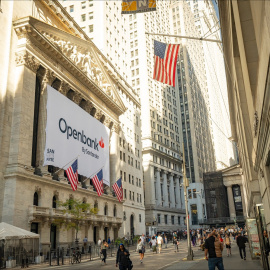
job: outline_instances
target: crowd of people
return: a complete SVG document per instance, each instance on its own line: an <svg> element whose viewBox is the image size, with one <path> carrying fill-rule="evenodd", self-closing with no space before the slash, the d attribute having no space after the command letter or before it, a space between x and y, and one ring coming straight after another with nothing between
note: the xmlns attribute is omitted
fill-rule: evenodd
<svg viewBox="0 0 270 270"><path fill-rule="evenodd" d="M239 248L240 257L244 260L246 260L246 254L245 245L248 240L246 228L231 228L207 229L202 229L190 230L190 240L193 247L198 246L201 250L205 252L205 258L208 262L209 270L213 270L216 266L220 270L224 269L222 257L222 252L225 246L227 253L227 257L232 256L231 247L232 239L234 239ZM139 259L141 264L143 263L146 246L152 252L157 254L162 252L162 248L167 248L168 242L172 243L174 252L179 252L179 247L182 240L187 238L187 230L179 230L169 233L161 232L151 236L142 234L138 240L136 250L139 254ZM116 266L121 270L131 270L133 266L130 257L130 253L122 242L119 246L116 257ZM104 240L99 239L98 245L100 246L100 251L102 255L102 263L106 264L107 251L110 243Z"/></svg>

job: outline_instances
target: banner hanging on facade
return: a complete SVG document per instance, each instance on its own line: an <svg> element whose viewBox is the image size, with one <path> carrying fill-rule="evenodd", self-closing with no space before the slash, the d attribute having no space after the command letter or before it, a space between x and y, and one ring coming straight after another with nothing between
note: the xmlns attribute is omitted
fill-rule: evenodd
<svg viewBox="0 0 270 270"><path fill-rule="evenodd" d="M145 12L156 11L156 0L122 0L122 14L128 14Z"/></svg>
<svg viewBox="0 0 270 270"><path fill-rule="evenodd" d="M243 210L242 202L241 191L239 186L233 186L233 194L235 205L235 209L238 210Z"/></svg>
<svg viewBox="0 0 270 270"><path fill-rule="evenodd" d="M44 165L50 165L61 168L66 169L70 166L71 162L78 156L78 173L86 177L94 176L102 167L103 169L103 183L110 186L109 149L109 136L110 130L100 122L85 111L73 102L51 87L47 85L47 115L46 138L46 144L44 152Z"/></svg>

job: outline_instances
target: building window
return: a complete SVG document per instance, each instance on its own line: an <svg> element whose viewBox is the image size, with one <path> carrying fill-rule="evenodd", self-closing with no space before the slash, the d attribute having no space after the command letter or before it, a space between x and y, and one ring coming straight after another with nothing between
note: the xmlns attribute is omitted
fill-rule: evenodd
<svg viewBox="0 0 270 270"><path fill-rule="evenodd" d="M86 1L82 1L84 2L81 2L81 8L84 9L86 8Z"/></svg>
<svg viewBox="0 0 270 270"><path fill-rule="evenodd" d="M142 202L142 198L140 193L140 204Z"/></svg>
<svg viewBox="0 0 270 270"><path fill-rule="evenodd" d="M182 217L178 216L178 225L181 225L181 218Z"/></svg>
<svg viewBox="0 0 270 270"><path fill-rule="evenodd" d="M38 193L36 192L34 193L33 204L34 206L38 206L38 202L39 198L38 197Z"/></svg>
<svg viewBox="0 0 270 270"><path fill-rule="evenodd" d="M174 216L171 216L171 224L174 225Z"/></svg>
<svg viewBox="0 0 270 270"><path fill-rule="evenodd" d="M129 173L129 183L131 183L131 175Z"/></svg>
<svg viewBox="0 0 270 270"><path fill-rule="evenodd" d="M141 214L139 214L139 221L141 224Z"/></svg>
<svg viewBox="0 0 270 270"><path fill-rule="evenodd" d="M127 197L126 193L126 189L124 189L124 196L125 200Z"/></svg>
<svg viewBox="0 0 270 270"><path fill-rule="evenodd" d="M69 9L70 9L70 12L74 12L74 5L71 5Z"/></svg>
<svg viewBox="0 0 270 270"><path fill-rule="evenodd" d="M83 14L81 16L81 20L83 23L86 19L86 16L87 15Z"/></svg>
<svg viewBox="0 0 270 270"><path fill-rule="evenodd" d="M93 25L89 25L89 32L92 33L93 31L94 26Z"/></svg>
<svg viewBox="0 0 270 270"><path fill-rule="evenodd" d="M157 218L158 224L162 223L161 222L161 215L159 214L158 213Z"/></svg>
<svg viewBox="0 0 270 270"><path fill-rule="evenodd" d="M93 12L89 12L89 20L93 19Z"/></svg>
<svg viewBox="0 0 270 270"><path fill-rule="evenodd" d="M122 151L120 151L120 160L122 160Z"/></svg>
<svg viewBox="0 0 270 270"><path fill-rule="evenodd" d="M104 214L105 216L108 215L108 208L107 204L105 204L104 209Z"/></svg>
<svg viewBox="0 0 270 270"><path fill-rule="evenodd" d="M126 181L126 172L124 172L124 181Z"/></svg>
<svg viewBox="0 0 270 270"><path fill-rule="evenodd" d="M31 232L34 233L38 234L38 223L31 223Z"/></svg>
<svg viewBox="0 0 270 270"><path fill-rule="evenodd" d="M114 211L113 214L115 218L117 215L117 208L115 204L114 206Z"/></svg>
<svg viewBox="0 0 270 270"><path fill-rule="evenodd" d="M164 215L164 218L165 224L168 224L168 216L166 215Z"/></svg>
<svg viewBox="0 0 270 270"><path fill-rule="evenodd" d="M134 185L134 176L132 176L132 185Z"/></svg>
<svg viewBox="0 0 270 270"><path fill-rule="evenodd" d="M56 196L53 196L52 204L52 208L57 208L57 201Z"/></svg>
<svg viewBox="0 0 270 270"><path fill-rule="evenodd" d="M132 197L131 194L132 194L130 190L129 193L129 197L130 201Z"/></svg>

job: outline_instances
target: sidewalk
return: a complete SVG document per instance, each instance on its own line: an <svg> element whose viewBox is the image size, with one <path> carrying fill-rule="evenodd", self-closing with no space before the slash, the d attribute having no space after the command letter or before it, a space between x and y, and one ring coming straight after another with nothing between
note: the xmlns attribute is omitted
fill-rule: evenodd
<svg viewBox="0 0 270 270"><path fill-rule="evenodd" d="M248 245L246 248L247 256L246 261L241 259L239 254L239 250L236 244L233 241L232 246L232 256L228 257L227 256L227 252L226 248L224 248L223 253L223 259L224 269L229 270L262 270L263 268L261 264L260 260L252 260L250 254ZM182 260L165 268L161 268L163 269L170 270L208 270L208 263L204 258L204 251L198 251L197 248L194 251L194 259L195 260L191 261Z"/></svg>

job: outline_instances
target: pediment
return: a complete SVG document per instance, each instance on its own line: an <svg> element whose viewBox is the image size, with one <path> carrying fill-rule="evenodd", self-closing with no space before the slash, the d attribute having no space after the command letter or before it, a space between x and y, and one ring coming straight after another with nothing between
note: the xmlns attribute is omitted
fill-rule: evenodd
<svg viewBox="0 0 270 270"><path fill-rule="evenodd" d="M112 108L117 108L120 114L125 112L126 108L118 92L119 92L118 88L123 84L121 76L113 73L108 65L104 60L104 57L94 44L90 41L82 39L64 31L47 24L34 18L30 17L28 19L28 26L24 25L26 32L39 40L40 45L45 47L43 48L48 51L56 57L58 63L59 63L77 77L81 77L82 81L89 83L93 86L91 89L102 101L106 103ZM17 33L21 33L18 30L20 22L18 23L14 22L14 27ZM116 106L110 106L112 103Z"/></svg>

